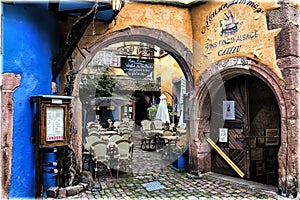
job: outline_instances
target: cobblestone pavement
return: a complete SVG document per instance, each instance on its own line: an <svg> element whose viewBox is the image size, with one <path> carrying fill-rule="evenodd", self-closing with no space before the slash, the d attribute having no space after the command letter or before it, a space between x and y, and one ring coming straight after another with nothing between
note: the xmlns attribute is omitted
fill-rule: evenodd
<svg viewBox="0 0 300 200"><path fill-rule="evenodd" d="M155 151L147 151L141 150L138 144L138 140L136 140L137 145L135 147L133 161L133 176L127 173L122 173L118 180L115 177L115 171L112 179L104 174L100 174L95 188L90 191L85 191L75 196L68 197L67 199L82 199L86 200L95 199L192 199L190 200L199 199L285 199L275 193L276 188L268 187L252 182L247 182L241 179L223 176L213 173L207 173L200 176L192 175L185 171L175 170L171 169L171 163L161 159L160 153ZM148 184L158 184L151 187L144 187L143 184Z"/></svg>

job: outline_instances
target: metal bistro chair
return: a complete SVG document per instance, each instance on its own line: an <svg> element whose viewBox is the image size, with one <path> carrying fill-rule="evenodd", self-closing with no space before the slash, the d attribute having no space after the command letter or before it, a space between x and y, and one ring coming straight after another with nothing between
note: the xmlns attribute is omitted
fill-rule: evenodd
<svg viewBox="0 0 300 200"><path fill-rule="evenodd" d="M94 143L91 148L92 155L95 163L95 171L94 176L95 174L95 179L96 181L98 170L98 168L101 166L106 166L106 167L109 172L111 178L112 178L112 174L110 168L110 161L109 157L107 153L108 148L108 144L104 142L100 141L99 141L95 143Z"/></svg>
<svg viewBox="0 0 300 200"><path fill-rule="evenodd" d="M110 142L115 142L122 139L122 136L117 134L110 136L108 140Z"/></svg>
<svg viewBox="0 0 300 200"><path fill-rule="evenodd" d="M83 161L82 166L83 164L83 169L86 169L85 166L88 165L87 170L92 171L92 157L90 149L93 144L99 141L100 141L100 136L96 133L92 133L92 134L86 137L85 140L83 147Z"/></svg>
<svg viewBox="0 0 300 200"><path fill-rule="evenodd" d="M156 119L152 121L152 122L154 126L154 130L163 130L164 126L164 125L163 121L159 119Z"/></svg>
<svg viewBox="0 0 300 200"><path fill-rule="evenodd" d="M127 123L121 123L118 128L118 134L122 135L126 133L130 134L128 133L130 133L129 127Z"/></svg>
<svg viewBox="0 0 300 200"><path fill-rule="evenodd" d="M130 172L133 177L132 163L133 149L133 142L129 140L120 140L116 142L117 148L118 146L118 152L116 156L115 154L115 158L117 159L118 166L117 164L117 179L119 176L119 172L121 167L126 171Z"/></svg>
<svg viewBox="0 0 300 200"><path fill-rule="evenodd" d="M165 159L168 158L170 159L171 155L170 156L171 150L171 146L175 146L175 143L177 142L173 142L167 139L161 138L160 141L163 147L163 149L162 153L161 158ZM170 130L165 130L162 136L173 136L173 132Z"/></svg>
<svg viewBox="0 0 300 200"><path fill-rule="evenodd" d="M146 119L141 121L141 132L142 136L141 141L141 148L142 150L144 145L144 149L146 149L148 144L149 148L150 150L151 148L151 143L152 145L155 141L155 136L154 132L152 128L152 123L151 121Z"/></svg>
<svg viewBox="0 0 300 200"><path fill-rule="evenodd" d="M124 122L121 122L123 121L117 120L115 121L114 121L113 125L115 129L118 129L120 124Z"/></svg>

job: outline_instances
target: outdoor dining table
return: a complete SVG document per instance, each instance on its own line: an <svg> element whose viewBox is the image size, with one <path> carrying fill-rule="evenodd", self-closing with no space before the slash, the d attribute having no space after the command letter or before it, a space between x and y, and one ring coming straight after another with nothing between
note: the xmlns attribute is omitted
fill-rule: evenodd
<svg viewBox="0 0 300 200"><path fill-rule="evenodd" d="M168 158L169 161L171 158L171 144L172 142L177 140L178 138L178 136L160 136L161 139L167 140L167 143L166 148L162 153L162 157L163 159L165 155L166 157L164 158Z"/></svg>

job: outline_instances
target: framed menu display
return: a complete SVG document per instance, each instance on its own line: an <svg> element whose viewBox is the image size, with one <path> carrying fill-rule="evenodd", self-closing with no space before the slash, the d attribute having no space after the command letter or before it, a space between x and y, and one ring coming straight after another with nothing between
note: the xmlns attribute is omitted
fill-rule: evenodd
<svg viewBox="0 0 300 200"><path fill-rule="evenodd" d="M64 140L64 128L65 124L64 119L64 109L63 107L51 106L50 108L50 106L46 108L46 141L60 141Z"/></svg>
<svg viewBox="0 0 300 200"><path fill-rule="evenodd" d="M70 140L69 131L70 133L70 104L72 97L59 96L49 95L44 95L40 96L32 97L32 101L37 101L37 112L38 124L37 129L36 140L39 144L39 147L42 148L58 146L64 146L69 144Z"/></svg>

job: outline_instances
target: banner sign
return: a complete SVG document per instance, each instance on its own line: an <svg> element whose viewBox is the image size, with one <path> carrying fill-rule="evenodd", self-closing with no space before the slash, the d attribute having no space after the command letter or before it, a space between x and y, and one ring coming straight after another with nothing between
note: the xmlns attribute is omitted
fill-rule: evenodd
<svg viewBox="0 0 300 200"><path fill-rule="evenodd" d="M154 59L143 59L131 58L121 57L121 66L124 72L130 77L136 79L142 79L151 74L154 70Z"/></svg>

